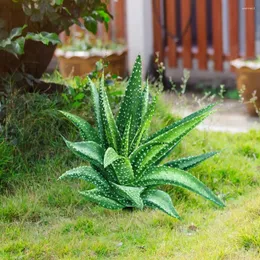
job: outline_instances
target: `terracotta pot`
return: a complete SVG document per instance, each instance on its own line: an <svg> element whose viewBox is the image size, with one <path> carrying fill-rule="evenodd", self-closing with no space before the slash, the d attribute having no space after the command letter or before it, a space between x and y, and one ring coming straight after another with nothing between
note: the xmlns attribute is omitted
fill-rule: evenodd
<svg viewBox="0 0 260 260"><path fill-rule="evenodd" d="M61 52L58 50L55 52L59 62L59 68L61 73L63 77L78 76L83 76L91 72L95 69L96 62L102 59L106 62L108 62L108 66L105 70L106 73L115 74L124 77L126 74L126 61L127 51L125 50L120 53L113 53L109 55L105 56L101 55L92 55L86 52L84 56L82 52L76 52L80 55L73 55L71 51L68 56L68 52Z"/></svg>
<svg viewBox="0 0 260 260"><path fill-rule="evenodd" d="M237 89L242 91L243 93L243 97L245 101L247 106L247 109L250 115L255 116L257 115L256 110L253 104L248 102L252 97L252 95L256 90L257 101L256 99L255 104L259 110L260 108L260 62L258 65L256 62L252 61L243 61L242 59L238 59L231 62L232 63L230 64L236 68L237 80Z"/></svg>

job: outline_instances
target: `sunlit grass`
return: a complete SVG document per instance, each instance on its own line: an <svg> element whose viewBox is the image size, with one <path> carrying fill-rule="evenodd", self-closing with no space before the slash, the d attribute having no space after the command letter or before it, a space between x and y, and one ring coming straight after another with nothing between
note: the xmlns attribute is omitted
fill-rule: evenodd
<svg viewBox="0 0 260 260"><path fill-rule="evenodd" d="M157 211L147 210L143 211L110 211L87 202L76 192L90 187L83 182L58 181L57 178L65 171L82 163L67 151L60 137L60 133L71 139L78 138L72 128L67 128L68 124L53 116L49 127L45 127L44 122L49 116L46 111L52 103L52 100L47 106L39 106L40 114L32 107L31 112L17 120L13 119L18 129L24 127L26 132L20 132L20 143L13 147L17 151L12 159L12 147L0 144L0 153L7 155L0 165L0 173L8 174L8 184L4 183L0 199L0 259L259 259L260 241L259 231L260 225L260 190L259 185L260 159L260 132L254 131L244 134L234 134L201 132L196 130L189 134L171 156L173 158L217 150L222 152L192 170L192 173L226 201L227 208L221 209L189 192L171 187L163 187L170 192L174 203L183 220L179 221ZM165 106L161 105L153 122L153 131L175 120L166 110ZM85 117L92 116L86 113L82 112ZM27 153L22 156L19 149ZM41 147L40 154L34 154ZM30 131L34 131L32 136L29 135ZM32 120L34 126L28 124ZM42 140L36 140L37 135Z"/></svg>

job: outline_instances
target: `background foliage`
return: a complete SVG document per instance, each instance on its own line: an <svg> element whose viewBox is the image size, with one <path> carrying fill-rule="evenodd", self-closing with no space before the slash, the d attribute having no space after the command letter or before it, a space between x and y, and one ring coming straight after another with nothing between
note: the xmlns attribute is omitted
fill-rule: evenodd
<svg viewBox="0 0 260 260"><path fill-rule="evenodd" d="M58 33L64 30L69 34L69 27L74 24L77 24L81 27L86 29L95 34L97 32L98 22L103 23L107 29L108 27L108 23L112 17L107 8L106 1L98 0L80 0L82 1L74 0L69 1L67 0L58 0L54 1L44 0L38 0L34 1L30 0L13 0L12 8L22 9L25 15L25 19L24 20L25 24L18 28L13 28L11 32L6 31L6 27L7 21L0 17L0 50L7 51L15 55L20 55L24 53L24 45L26 40L40 41L45 44L51 43L55 45L59 42L57 34Z"/></svg>

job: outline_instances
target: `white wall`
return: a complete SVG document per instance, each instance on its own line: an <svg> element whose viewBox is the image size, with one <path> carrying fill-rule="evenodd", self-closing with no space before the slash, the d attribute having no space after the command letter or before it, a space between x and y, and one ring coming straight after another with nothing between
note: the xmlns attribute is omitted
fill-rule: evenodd
<svg viewBox="0 0 260 260"><path fill-rule="evenodd" d="M127 18L126 16L127 30L128 56L128 67L132 68L136 57L139 53L142 57L143 61L143 74L144 76L148 68L151 56L153 53L153 34L152 11L152 0L127 0L126 2Z"/></svg>

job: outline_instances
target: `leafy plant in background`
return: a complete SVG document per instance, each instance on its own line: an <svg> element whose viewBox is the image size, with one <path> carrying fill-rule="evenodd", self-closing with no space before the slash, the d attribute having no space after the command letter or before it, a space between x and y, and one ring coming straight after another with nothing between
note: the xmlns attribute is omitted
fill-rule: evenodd
<svg viewBox="0 0 260 260"><path fill-rule="evenodd" d="M85 100L87 90L86 85L87 78L85 78L81 79L79 76L75 76L73 79L73 83L77 86L75 87L71 85L68 85L65 92L62 93L62 96L65 100L70 107L71 105L71 108L79 108L84 102L84 98Z"/></svg>
<svg viewBox="0 0 260 260"><path fill-rule="evenodd" d="M23 31L27 26L13 28L9 35L5 29L6 21L0 18L0 49L14 54L15 56L24 54L24 48L25 40L29 40L40 41L47 45L51 42L51 43L56 45L60 42L57 33L65 30L69 33L68 29L73 24L77 24L85 28L93 33L97 33L98 22L103 22L108 29L108 23L112 17L107 10L106 3L100 0L92 0L78 1L74 0L68 1L59 0L55 1L43 0L13 0L13 5L22 9L28 21L28 30L26 36L22 36ZM39 32L46 27L50 28L50 32L43 31ZM33 28L33 29L37 28L37 33L29 31ZM81 23L78 18L83 18ZM32 22L35 26L31 26Z"/></svg>
<svg viewBox="0 0 260 260"><path fill-rule="evenodd" d="M43 32L39 33L27 33L26 36L22 36L23 31L27 26L25 25L22 27L13 28L10 33L8 37L6 38L1 39L1 34L0 37L0 50L6 51L12 54L18 58L18 55L20 55L24 54L24 49L25 41L28 40L38 41L43 43L47 45L51 42L54 46L55 45L61 42L60 41L58 35L54 33ZM1 22L0 25L1 27Z"/></svg>
<svg viewBox="0 0 260 260"><path fill-rule="evenodd" d="M52 83L59 84L65 86L63 91L61 94L64 100L66 101L68 109L72 109L81 107L88 102L88 98L90 94L90 90L87 83L88 81L88 77L95 81L99 79L102 74L103 69L108 65L101 60L96 63L95 69L90 73L89 73L87 77L81 77L77 76L68 78L63 78L60 72L56 70L51 74L47 74L47 73L43 75L42 80L47 83ZM122 79L116 75L107 74L105 78L105 86L107 87L110 101L112 101L114 106L119 102L123 94L123 91L120 85L125 83L118 79Z"/></svg>
<svg viewBox="0 0 260 260"><path fill-rule="evenodd" d="M105 24L106 28L108 28L108 23L112 17L108 11L106 5L107 1L97 0L58 0L53 1L45 0L14 0L12 1L21 6L24 12L30 19L30 21L35 22L45 23L48 21L55 25L61 30L67 30L73 24L77 24L81 26L94 33L97 33L98 22L101 22ZM81 17L82 22L78 21Z"/></svg>
<svg viewBox="0 0 260 260"><path fill-rule="evenodd" d="M162 163L163 159L168 156L185 135L211 114L214 105L210 105L194 113L187 117L168 126L149 136L147 134L155 109L157 97L153 97L150 101L148 83L142 90L141 67L141 58L138 56L123 99L117 118L113 116L106 92L104 88L104 76L100 79L99 90L89 78L89 85L91 90L96 122L96 130L87 122L79 117L66 112L61 112L79 129L83 142L71 142L64 139L68 148L78 156L89 162L91 166L82 166L68 171L59 178L82 179L95 185L94 189L79 192L90 201L109 209L136 208L141 209L148 207L161 210L173 217L179 218L169 195L156 186L167 184L181 187L196 193L222 207L223 203L216 195L201 182L187 171L185 171L216 154L215 152L206 153L201 155L174 160L166 163Z"/></svg>

